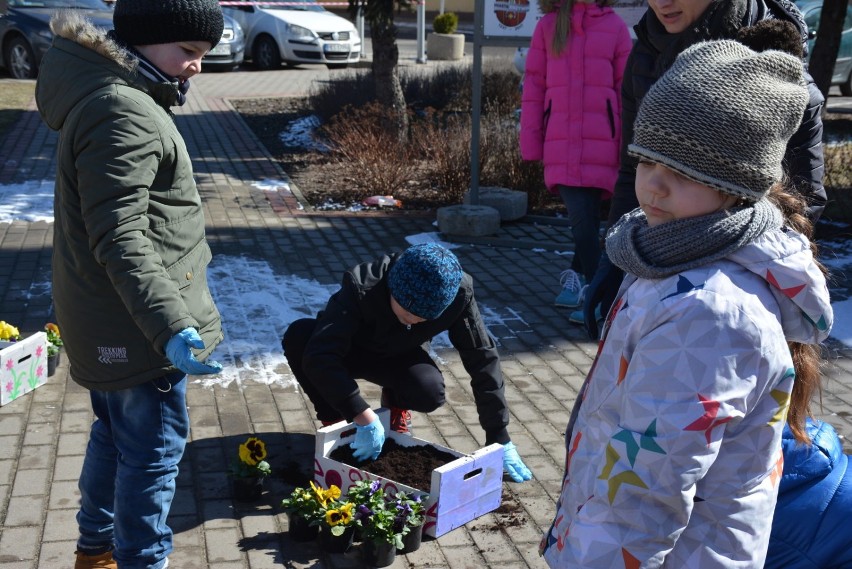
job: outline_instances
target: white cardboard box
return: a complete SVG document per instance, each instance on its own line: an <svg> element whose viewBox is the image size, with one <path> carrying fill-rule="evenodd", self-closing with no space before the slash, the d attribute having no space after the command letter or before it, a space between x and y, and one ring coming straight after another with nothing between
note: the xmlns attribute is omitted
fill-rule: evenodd
<svg viewBox="0 0 852 569"><path fill-rule="evenodd" d="M47 379L47 335L43 332L38 332L18 342L10 342L0 341L0 406L5 405L25 394L46 383Z"/></svg>
<svg viewBox="0 0 852 569"><path fill-rule="evenodd" d="M414 496L428 495L424 502L426 517L424 528L425 535L438 537L479 517L498 508L502 499L503 447L496 443L480 449L469 455L414 437L398 433L389 429L389 410L381 408L377 412L385 428L386 436L401 446L429 445L459 458L432 471L430 489L415 489L401 483L384 478L329 458L329 454L337 447L354 442L355 424L342 422L318 430L316 438L314 481L326 488L336 484L344 495L355 482L365 479L380 480L385 491L401 491Z"/></svg>

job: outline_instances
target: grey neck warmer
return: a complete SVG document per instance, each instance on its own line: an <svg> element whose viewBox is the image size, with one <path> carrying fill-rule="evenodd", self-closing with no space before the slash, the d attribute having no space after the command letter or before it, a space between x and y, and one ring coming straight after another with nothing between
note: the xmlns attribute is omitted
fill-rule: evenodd
<svg viewBox="0 0 852 569"><path fill-rule="evenodd" d="M764 198L755 204L692 218L681 219L665 223L655 227L649 227L644 213L639 208L623 216L610 231L606 239L606 251L611 261L625 272L647 279L659 279L724 258L751 242L767 231L783 227L783 217L780 211Z"/></svg>

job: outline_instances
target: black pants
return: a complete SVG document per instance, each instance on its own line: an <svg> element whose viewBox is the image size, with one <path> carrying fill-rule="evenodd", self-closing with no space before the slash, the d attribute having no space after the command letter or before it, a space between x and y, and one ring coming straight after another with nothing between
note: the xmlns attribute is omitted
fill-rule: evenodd
<svg viewBox="0 0 852 569"><path fill-rule="evenodd" d="M344 358L344 364L353 379L363 379L383 387L382 405L428 413L445 404L445 387L443 375L427 352L419 346L401 355L388 358L368 351L354 350ZM330 405L321 394L327 387L316 385L305 375L303 367L303 355L308 341L312 335L316 325L316 318L295 320L288 328L282 339L282 347L292 372L314 406L317 418L322 421L336 421L342 418L351 419Z"/></svg>

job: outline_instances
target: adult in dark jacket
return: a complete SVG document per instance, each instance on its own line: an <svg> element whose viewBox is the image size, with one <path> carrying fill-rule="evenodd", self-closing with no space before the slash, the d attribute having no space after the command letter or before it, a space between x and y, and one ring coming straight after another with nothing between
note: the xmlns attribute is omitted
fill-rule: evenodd
<svg viewBox="0 0 852 569"><path fill-rule="evenodd" d="M844 454L841 442L832 426L824 422L808 419L807 433L813 442L808 446L796 442L788 426L784 428L783 438L784 468L774 515L767 558L765 564L765 569L846 569L852 566L852 528L849 524L849 517L852 510L852 471L849 464L849 456Z"/></svg>
<svg viewBox="0 0 852 569"><path fill-rule="evenodd" d="M114 30L107 35L73 12L60 12L50 24L56 36L41 65L35 94L39 110L48 127L59 131L55 196L54 252L52 262L54 303L74 381L89 389L94 418L79 481L81 503L77 518L80 534L74 568L161 569L167 565L173 537L167 519L175 490L175 481L189 429L186 401L186 373L216 373L222 368L214 362L202 363L222 338L220 317L207 286L206 268L212 256L205 238L205 220L186 147L169 108L183 101L190 77L200 72L202 56L222 38L223 16L217 0L118 0L114 13Z"/></svg>
<svg viewBox="0 0 852 569"><path fill-rule="evenodd" d="M504 445L504 468L517 483L531 479L531 474L520 458L507 430L509 417L498 353L481 316L474 295L472 278L464 272L452 252L434 243L411 246L403 252L356 265L344 274L341 287L315 319L301 319L292 323L283 335L282 346L293 374L314 405L317 418L326 425L345 419L356 423L355 457L362 460L377 457L385 439L384 428L374 412L360 394L356 377L382 386L382 405L391 409L391 429L408 433L409 409L429 413L445 403L444 377L427 351L431 338L447 330L451 344L458 350L464 367L471 377L473 393L486 444L499 443Z"/></svg>
<svg viewBox="0 0 852 569"><path fill-rule="evenodd" d="M739 30L765 19L780 19L792 22L800 33L805 55L807 51L807 27L798 9L790 0L649 0L649 8L634 28L637 40L627 62L622 85L622 127L620 168L610 207L608 228L624 214L638 207L634 189L637 160L627 154L627 146L633 141L633 125L641 102L650 88L684 49L698 42L715 39L736 39ZM818 218L824 208L826 196L822 183L824 172L821 111L825 99L806 72L810 98L799 129L789 141L784 161L785 169L793 184L808 200L812 220ZM612 265L604 252L595 275L585 292L584 310L585 324L590 337L598 338L598 320L608 312L622 280L623 272Z"/></svg>

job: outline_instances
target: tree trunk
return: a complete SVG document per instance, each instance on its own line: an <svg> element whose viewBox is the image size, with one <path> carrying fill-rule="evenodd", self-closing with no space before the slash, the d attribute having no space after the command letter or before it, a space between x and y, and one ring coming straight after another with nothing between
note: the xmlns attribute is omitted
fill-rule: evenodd
<svg viewBox="0 0 852 569"><path fill-rule="evenodd" d="M839 50L843 23L845 19L847 7L847 0L824 0L815 41L809 62L809 70L817 86L825 98L827 98L835 63Z"/></svg>
<svg viewBox="0 0 852 569"><path fill-rule="evenodd" d="M389 132L394 133L399 140L404 140L407 133L407 120L406 105L398 74L398 47L396 43L396 28L392 22L384 23L377 23L370 25L373 53L372 71L375 83L376 96L380 104L389 109L384 119L384 128Z"/></svg>

